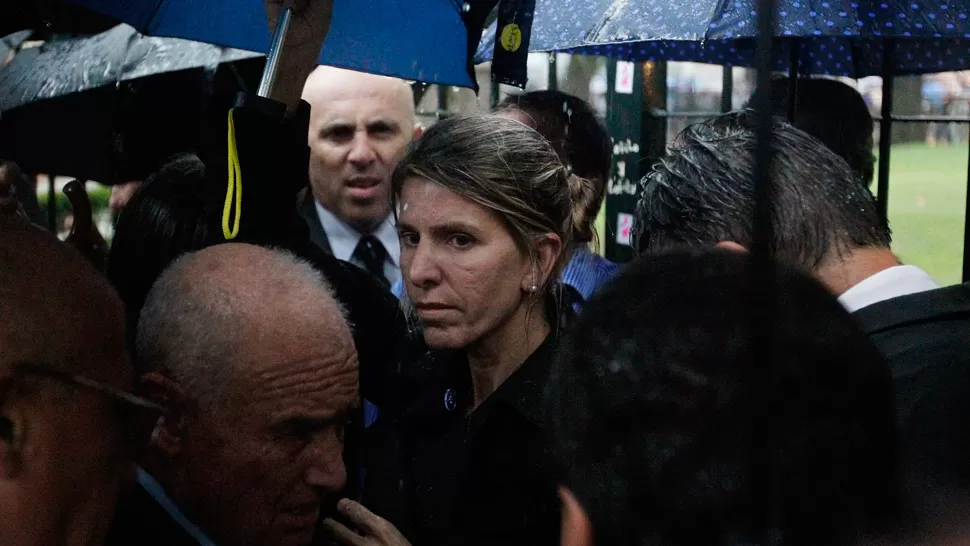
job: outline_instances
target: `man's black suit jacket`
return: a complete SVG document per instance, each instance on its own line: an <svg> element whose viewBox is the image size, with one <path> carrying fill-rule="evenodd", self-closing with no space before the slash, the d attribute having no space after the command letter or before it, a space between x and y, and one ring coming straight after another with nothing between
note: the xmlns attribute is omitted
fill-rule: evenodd
<svg viewBox="0 0 970 546"><path fill-rule="evenodd" d="M320 220L316 207L316 202L311 192L307 191L299 204L299 210L309 229L310 241L329 254L332 254L332 248L326 233Z"/></svg>
<svg viewBox="0 0 970 546"><path fill-rule="evenodd" d="M156 500L139 484L133 491L120 499L117 510L104 546L199 546L198 542L174 520Z"/></svg>
<svg viewBox="0 0 970 546"><path fill-rule="evenodd" d="M872 341L885 357L893 373L897 404L898 433L903 467L910 480L916 480L917 488L953 487L970 488L970 282L886 300L858 310L854 314Z"/></svg>

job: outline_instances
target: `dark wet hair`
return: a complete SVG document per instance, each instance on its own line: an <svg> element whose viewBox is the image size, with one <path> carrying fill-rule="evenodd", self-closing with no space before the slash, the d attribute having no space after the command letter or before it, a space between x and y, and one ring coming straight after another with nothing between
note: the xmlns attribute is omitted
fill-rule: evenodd
<svg viewBox="0 0 970 546"><path fill-rule="evenodd" d="M873 153L873 136L874 122L868 107L860 93L852 87L838 80L823 78L799 78L796 83L795 117L791 124L821 141L831 150L844 159L864 184L870 185L873 179L875 157ZM771 108L775 115L787 119L791 100L789 93L790 80L786 77L778 77L771 81ZM751 103L756 101L753 95Z"/></svg>
<svg viewBox="0 0 970 546"><path fill-rule="evenodd" d="M583 220L577 223L581 229L574 235L575 242L589 242L594 239L595 231L594 224L605 197L606 186L610 175L612 155L612 140L591 106L580 98L558 91L544 90L508 96L497 106L496 111L513 109L521 111L532 118L536 130L552 144L563 163L570 167L571 173L591 183L590 191L580 195L577 213Z"/></svg>
<svg viewBox="0 0 970 546"><path fill-rule="evenodd" d="M632 265L589 302L560 349L545 397L546 416L563 484L571 490L590 517L596 546L767 544L759 540L767 533L778 537L777 545L850 544L862 533L889 525L896 512L893 397L890 370L850 316L822 286L796 270L778 266L774 272L778 297L772 309L770 362L755 362L749 342L752 330L748 308L753 290L748 255L723 251L653 255ZM762 476L770 485L768 496L755 503L752 467L757 445L766 450Z"/></svg>
<svg viewBox="0 0 970 546"><path fill-rule="evenodd" d="M205 209L205 165L196 155L180 153L164 163L160 169L149 176L120 213L115 229L107 271L107 276L118 291L125 305L128 319L127 335L130 349L134 350L137 324L140 311L154 282L169 264L184 253L201 249L206 246L209 232Z"/></svg>
<svg viewBox="0 0 970 546"><path fill-rule="evenodd" d="M755 194L754 187L756 134L754 113L748 110L727 114L687 127L670 146L662 159L642 181L642 193L636 209L633 240L639 252L654 252L681 246L710 246L722 241L733 241L745 246L752 244ZM845 162L817 140L775 117L772 142L774 153L772 176L774 186L772 255L788 263L811 269L831 255L861 247L888 247L891 242L890 228L879 218L874 197L866 187L858 182Z"/></svg>

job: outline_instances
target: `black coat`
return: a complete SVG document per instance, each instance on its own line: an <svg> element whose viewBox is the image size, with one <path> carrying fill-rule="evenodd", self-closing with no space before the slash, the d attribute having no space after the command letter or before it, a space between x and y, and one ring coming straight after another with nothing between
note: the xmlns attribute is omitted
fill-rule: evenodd
<svg viewBox="0 0 970 546"><path fill-rule="evenodd" d="M896 393L898 421L898 435L904 468L911 479L917 479L922 487L949 486L970 487L970 284L962 284L886 300L861 309L854 313L864 330L886 359L892 371Z"/></svg>
<svg viewBox="0 0 970 546"><path fill-rule="evenodd" d="M115 517L105 541L105 546L198 546L198 542L175 521L140 484L130 493L122 496L119 502Z"/></svg>
<svg viewBox="0 0 970 546"><path fill-rule="evenodd" d="M332 249L327 235L320 220L316 207L316 202L312 192L307 191L298 205L298 210L305 221L309 230L310 241L328 253L332 253Z"/></svg>
<svg viewBox="0 0 970 546"><path fill-rule="evenodd" d="M420 387L401 414L391 417L384 413L369 433L367 474L364 490L364 504L394 524L414 544L421 546L456 545L555 545L559 543L560 509L548 462L540 404L557 341L553 334L483 403L466 417L471 398L471 381L467 362L461 354L433 352L413 367L423 379L409 382Z"/></svg>

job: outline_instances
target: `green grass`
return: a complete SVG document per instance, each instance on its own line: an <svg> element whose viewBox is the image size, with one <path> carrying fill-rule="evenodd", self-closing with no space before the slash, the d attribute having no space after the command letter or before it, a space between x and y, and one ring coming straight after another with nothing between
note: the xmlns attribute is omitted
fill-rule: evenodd
<svg viewBox="0 0 970 546"><path fill-rule="evenodd" d="M889 186L889 218L893 232L893 249L903 261L923 268L943 286L961 282L968 165L968 150L966 144L944 147L930 148L923 144L905 144L892 147Z"/></svg>

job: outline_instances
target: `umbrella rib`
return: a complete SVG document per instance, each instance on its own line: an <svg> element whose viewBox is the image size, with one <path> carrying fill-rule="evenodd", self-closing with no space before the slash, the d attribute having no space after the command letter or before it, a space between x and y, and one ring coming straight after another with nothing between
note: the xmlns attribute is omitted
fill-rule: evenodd
<svg viewBox="0 0 970 546"><path fill-rule="evenodd" d="M713 9L703 34L702 41L710 39L709 35L715 22L715 18L720 14L723 14L727 7L727 4L732 0L718 0Z"/></svg>
<svg viewBox="0 0 970 546"><path fill-rule="evenodd" d="M146 24L145 33L150 33L152 30L152 26L165 0L157 0L150 16Z"/></svg>

